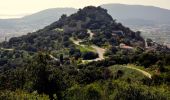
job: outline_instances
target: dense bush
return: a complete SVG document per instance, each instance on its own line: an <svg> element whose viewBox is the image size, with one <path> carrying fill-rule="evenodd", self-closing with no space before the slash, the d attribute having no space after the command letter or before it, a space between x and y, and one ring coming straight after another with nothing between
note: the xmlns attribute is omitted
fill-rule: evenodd
<svg viewBox="0 0 170 100"><path fill-rule="evenodd" d="M121 100L119 99L126 100L161 100L168 100L170 96L169 93L170 92L165 92L159 88L154 88L141 85L134 84L129 84L125 82L115 81L111 82L107 82L97 83L93 83L89 85L82 86L76 85L70 88L66 93L67 95L64 97L69 100L70 100L74 98L76 100L111 100ZM149 88L149 92L148 90Z"/></svg>
<svg viewBox="0 0 170 100"><path fill-rule="evenodd" d="M39 94L35 92L31 93L25 92L21 90L17 90L13 92L14 91L10 91L4 90L5 91L0 91L0 99L3 100L50 100L50 98L46 95L39 95Z"/></svg>
<svg viewBox="0 0 170 100"><path fill-rule="evenodd" d="M85 60L89 60L94 59L98 57L98 54L93 52L85 52L82 54L82 58Z"/></svg>

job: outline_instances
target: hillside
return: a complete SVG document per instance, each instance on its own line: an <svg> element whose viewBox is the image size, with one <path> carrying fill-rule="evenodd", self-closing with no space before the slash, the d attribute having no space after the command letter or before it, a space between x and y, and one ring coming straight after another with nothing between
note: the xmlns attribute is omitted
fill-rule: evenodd
<svg viewBox="0 0 170 100"><path fill-rule="evenodd" d="M0 43L0 95L0 99L7 99L11 100L17 98L33 99L35 98L41 100L51 100L55 99L62 100L104 100L102 99L111 100L118 100L122 99L135 100L147 99L156 100L168 100L170 97L170 81L169 77L170 69L170 49L166 47L154 42L150 39L146 40L141 37L140 32L135 32L116 21L108 13L105 8L89 6L82 9L80 9L75 13L68 16L64 14L58 20L47 26L37 31L18 37L14 37L7 41Z"/></svg>
<svg viewBox="0 0 170 100"><path fill-rule="evenodd" d="M104 8L108 10L108 12L112 17L133 29L134 30L138 30L142 31L143 34L144 32L144 36L151 38L155 40L160 40L156 38L158 34L158 37L162 37L161 40L165 40L163 42L163 43L166 42L170 43L169 40L169 34L168 30L170 22L169 18L170 16L170 12L169 10L156 7L149 6L135 5L114 4L113 4L107 4L103 5L100 5ZM35 31L44 27L50 23L51 23L59 19L60 16L65 13L65 14L69 15L77 11L77 9L71 8L55 8L53 9L49 9L36 13L32 15L27 16L20 19L1 19L0 22L0 33L1 41L5 39L6 36L9 40L9 38L15 36L19 36L25 33ZM161 42L162 44L162 41L158 41ZM157 34L155 34L153 33L157 33ZM163 35L160 34L163 33ZM152 35L149 34L154 34Z"/></svg>
<svg viewBox="0 0 170 100"><path fill-rule="evenodd" d="M48 26L45 27L45 28L33 33L30 33L27 35L16 38L11 38L8 42L4 42L4 47L11 48L19 49L23 49L23 44L27 43L25 48L28 46L36 46L36 49L40 49L40 47L42 46L34 43L39 42L37 43L42 42L43 38L48 40L46 41L51 42L50 38L54 38L54 40L61 37L60 34L62 34L69 37L71 36L76 37L82 39L88 38L87 30L90 29L94 34L93 38L88 42L90 42L99 46L103 46L106 44L114 46L119 46L121 42L127 45L135 47L139 46L140 47L144 47L144 41L142 37L140 36L140 32L134 32L127 27L124 26L120 23L115 22L109 14L107 14L107 11L99 7L97 9L92 7L88 7L81 10L80 10L76 13L68 17L65 15L61 16L61 18L57 21ZM48 45L44 45L47 43L39 43L46 47ZM42 39L39 39L40 35ZM48 46L52 45L54 44L48 44L50 45ZM41 49L45 49L43 48L45 47L41 48ZM45 48L48 49L48 48L49 47Z"/></svg>

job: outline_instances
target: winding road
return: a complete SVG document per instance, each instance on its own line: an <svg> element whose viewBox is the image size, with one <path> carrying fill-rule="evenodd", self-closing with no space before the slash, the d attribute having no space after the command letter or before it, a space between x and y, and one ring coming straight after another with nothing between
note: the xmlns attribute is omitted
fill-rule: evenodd
<svg viewBox="0 0 170 100"><path fill-rule="evenodd" d="M95 49L99 56L99 57L93 60L97 61L105 59L104 58L104 54L106 51L106 50L100 47L94 45L91 47Z"/></svg>
<svg viewBox="0 0 170 100"><path fill-rule="evenodd" d="M94 48L98 54L100 56L94 60L97 61L105 59L104 56L105 51L106 53L106 49L93 45L92 44L92 48ZM89 30L86 32L90 34L90 41L93 37L94 35L95 34L90 31L92 30Z"/></svg>
<svg viewBox="0 0 170 100"><path fill-rule="evenodd" d="M95 59L91 60L83 60L86 61L90 61L88 62L93 61L97 61L105 59L104 58L104 54L106 51L106 50L100 47L94 45L90 46L98 53L99 57ZM79 43L83 41L80 40L72 40L74 44L84 47L86 46Z"/></svg>
<svg viewBox="0 0 170 100"><path fill-rule="evenodd" d="M98 53L99 57L95 59L91 60L82 60L85 61L89 61L87 62L95 61L99 61L104 59L104 54L106 51L106 49L99 47L95 45L90 46ZM73 43L80 46L85 47L85 45L79 43L83 41L79 39L77 40L72 39ZM90 35L90 40L91 40L94 34L94 33L91 32L91 30L88 30L88 32Z"/></svg>
<svg viewBox="0 0 170 100"><path fill-rule="evenodd" d="M104 56L105 51L106 53L106 49L99 47L95 45L90 46L94 49L96 49L94 50L98 53L99 57L95 59L91 60L83 60L83 62L88 61L86 62L99 61L105 59ZM149 78L152 79L152 75L149 73L145 71L135 67L127 65L128 66L122 66L130 69L136 70L140 72ZM76 40L72 39L73 43L80 46L84 47L86 46L79 43L82 42L82 40ZM90 35L90 40L91 40L94 34L95 33L92 33L89 29L88 32ZM0 48L0 50L12 51L15 49L12 49ZM58 59L52 55L49 56L56 61L59 61L59 59Z"/></svg>
<svg viewBox="0 0 170 100"><path fill-rule="evenodd" d="M83 62L88 61L88 62L95 61L99 61L105 59L104 56L105 51L106 53L106 49L93 45L90 47L94 48L97 53L98 53L99 57L95 59L91 60L83 60ZM145 71L135 67L131 66L122 66L124 67L135 70L140 72L147 77L151 79L152 77L153 76L149 73ZM80 46L84 47L86 46L79 43L82 42L82 40L73 40L72 38L73 43ZM95 33L92 33L89 29L88 32L90 35L90 40L91 40L94 34Z"/></svg>

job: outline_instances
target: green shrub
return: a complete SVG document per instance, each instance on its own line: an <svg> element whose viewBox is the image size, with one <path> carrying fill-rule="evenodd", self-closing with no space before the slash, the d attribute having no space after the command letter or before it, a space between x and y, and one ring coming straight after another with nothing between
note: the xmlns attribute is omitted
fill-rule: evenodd
<svg viewBox="0 0 170 100"><path fill-rule="evenodd" d="M0 91L0 100L50 100L48 96L43 94L41 95L40 96L37 92L31 93L26 92L19 90L13 91L9 91L5 90L4 91Z"/></svg>

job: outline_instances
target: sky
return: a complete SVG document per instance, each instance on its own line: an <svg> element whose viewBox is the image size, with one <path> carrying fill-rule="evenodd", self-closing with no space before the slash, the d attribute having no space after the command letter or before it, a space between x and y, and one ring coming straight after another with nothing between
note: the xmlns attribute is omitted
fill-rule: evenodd
<svg viewBox="0 0 170 100"><path fill-rule="evenodd" d="M0 17L1 19L12 18L16 18L23 17L23 16L38 12L39 11L50 8L67 7L79 8L83 8L83 7L91 5L96 6L103 5L101 4L114 3L128 4L133 5L146 5L159 7L163 8L170 9L170 0L0 0Z"/></svg>

